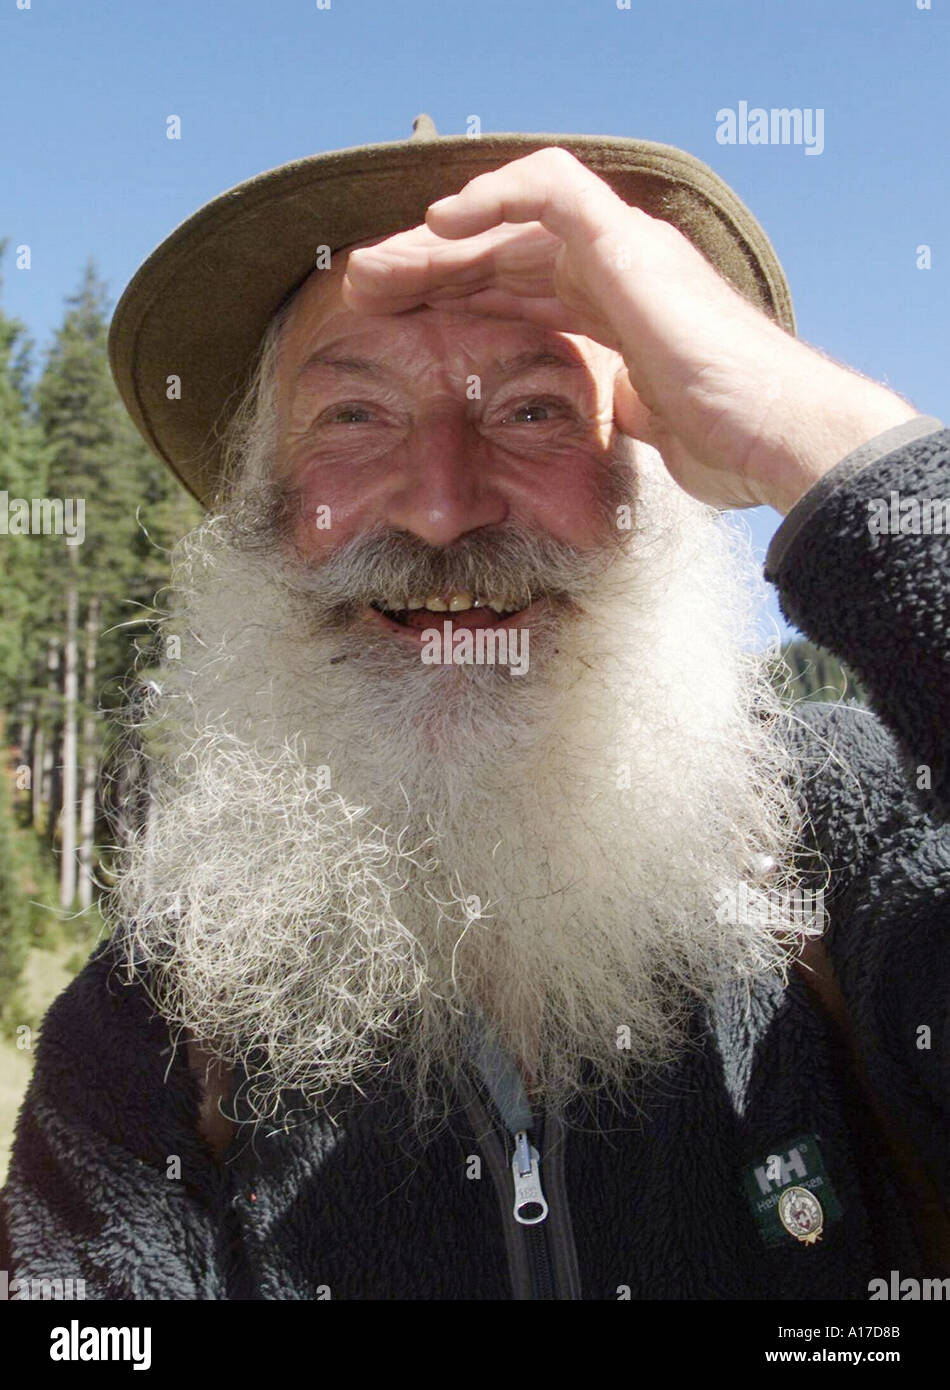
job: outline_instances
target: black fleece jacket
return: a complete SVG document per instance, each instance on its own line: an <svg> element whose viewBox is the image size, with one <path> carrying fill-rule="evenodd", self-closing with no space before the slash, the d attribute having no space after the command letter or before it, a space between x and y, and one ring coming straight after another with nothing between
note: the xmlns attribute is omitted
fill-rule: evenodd
<svg viewBox="0 0 950 1390"><path fill-rule="evenodd" d="M313 1112L289 1126L242 1127L220 1163L199 1137L197 1081L140 990L120 981L114 948L106 942L51 1007L45 1019L4 1192L6 1231L0 1231L0 1266L19 1279L84 1279L86 1299L500 1299L542 1297L601 1299L867 1299L872 1278L936 1276L920 1248L894 1164L858 1100L845 1049L799 977L757 989L750 1013L730 989L694 1017L694 1047L667 1071L632 1086L630 1098L544 1117L532 1133L550 1214L539 1226L521 1226L512 1217L511 1143L479 1082L466 1084L449 1124L433 1138L414 1138L399 1095L382 1082L337 1100L333 1116ZM847 1003L867 1080L946 1203L950 1192L950 990L950 623L950 535L876 534L867 526L874 499L938 499L947 493L950 432L931 420L884 436L885 450L859 451L807 494L777 532L766 567L788 617L849 664L870 693L874 710L804 704L792 738L802 763L814 844L831 867L826 945Z"/></svg>

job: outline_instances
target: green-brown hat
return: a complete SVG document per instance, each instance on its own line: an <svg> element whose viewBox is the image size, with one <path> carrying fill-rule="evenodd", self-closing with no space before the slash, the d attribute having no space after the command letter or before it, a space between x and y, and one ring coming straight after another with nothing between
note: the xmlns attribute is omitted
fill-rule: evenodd
<svg viewBox="0 0 950 1390"><path fill-rule="evenodd" d="M458 191L472 178L548 145L564 146L607 182L628 203L678 226L737 289L789 331L795 332L790 295L781 266L762 228L733 191L704 163L677 148L645 141L605 136L550 134L491 134L439 137L429 116L420 115L409 140L344 149L302 159L265 172L219 195L174 230L140 267L121 298L110 326L109 351L113 374L128 411L148 444L199 500L208 505L215 496L223 465L223 431L245 388L271 316L314 269L321 246L332 251L422 223L431 202Z"/></svg>

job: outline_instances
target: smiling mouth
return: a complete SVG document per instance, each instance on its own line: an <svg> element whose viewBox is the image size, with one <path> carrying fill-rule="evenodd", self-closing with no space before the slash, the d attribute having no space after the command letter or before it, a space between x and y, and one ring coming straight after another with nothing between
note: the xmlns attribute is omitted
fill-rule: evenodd
<svg viewBox="0 0 950 1390"><path fill-rule="evenodd" d="M396 625L411 630L421 631L447 620L458 626L473 629L505 625L511 618L526 612L535 603L529 595L525 603L516 598L480 597L465 591L450 591L444 594L425 597L410 597L404 607L395 608L373 601L370 606L372 610Z"/></svg>

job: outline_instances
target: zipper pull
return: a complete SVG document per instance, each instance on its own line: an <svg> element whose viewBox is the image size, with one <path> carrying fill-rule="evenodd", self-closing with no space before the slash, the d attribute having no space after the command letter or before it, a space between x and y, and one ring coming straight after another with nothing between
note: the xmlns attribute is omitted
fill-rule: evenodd
<svg viewBox="0 0 950 1390"><path fill-rule="evenodd" d="M515 1147L511 1164L514 1179L515 1199L513 1213L516 1221L524 1225L535 1225L543 1221L548 1213L548 1206L541 1187L539 1170L540 1158L538 1151L530 1144L525 1130L515 1134Z"/></svg>

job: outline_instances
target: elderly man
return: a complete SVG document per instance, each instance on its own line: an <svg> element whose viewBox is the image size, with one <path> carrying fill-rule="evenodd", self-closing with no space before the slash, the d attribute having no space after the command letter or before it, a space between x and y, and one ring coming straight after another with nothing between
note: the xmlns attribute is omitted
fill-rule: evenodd
<svg viewBox="0 0 950 1390"><path fill-rule="evenodd" d="M950 432L892 392L798 342L780 266L752 216L708 168L677 150L630 140L508 136L441 140L423 117L412 140L285 165L211 203L154 252L118 306L111 341L118 385L142 433L211 510L177 555L163 669L139 724L150 767L146 817L127 848L113 903L117 930L48 1013L5 1193L10 1267L19 1277L83 1278L87 1298L368 1299L869 1298L876 1278L937 1276L947 1177L948 632L946 535L882 522L881 498L934 507L950 456ZM788 616L860 674L877 712L819 705L787 713L747 640L754 576L721 510L763 504L784 514L766 566Z"/></svg>

